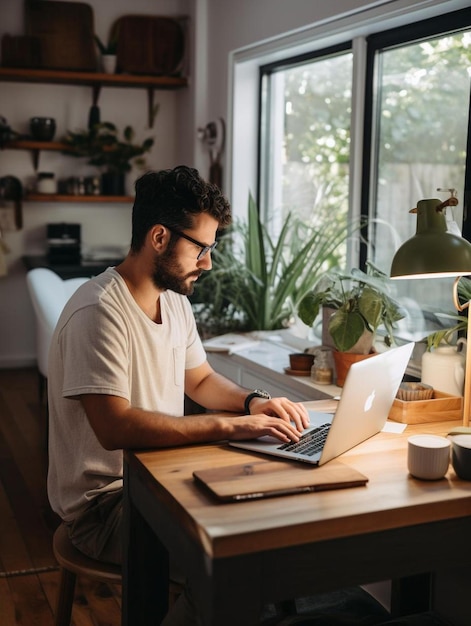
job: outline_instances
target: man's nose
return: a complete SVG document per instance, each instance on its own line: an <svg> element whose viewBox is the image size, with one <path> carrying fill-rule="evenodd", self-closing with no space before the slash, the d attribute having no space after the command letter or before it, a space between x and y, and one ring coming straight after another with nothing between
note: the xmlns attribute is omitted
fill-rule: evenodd
<svg viewBox="0 0 471 626"><path fill-rule="evenodd" d="M211 251L208 251L198 262L198 266L204 270L208 270L212 269L212 264Z"/></svg>

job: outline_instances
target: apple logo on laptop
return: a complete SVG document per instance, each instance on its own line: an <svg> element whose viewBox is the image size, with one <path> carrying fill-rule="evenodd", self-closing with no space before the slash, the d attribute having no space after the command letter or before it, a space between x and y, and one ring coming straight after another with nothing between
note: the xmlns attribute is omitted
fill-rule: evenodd
<svg viewBox="0 0 471 626"><path fill-rule="evenodd" d="M367 398L365 402L364 407L365 412L369 411L371 408L373 404L375 397L376 393L374 389L373 391Z"/></svg>

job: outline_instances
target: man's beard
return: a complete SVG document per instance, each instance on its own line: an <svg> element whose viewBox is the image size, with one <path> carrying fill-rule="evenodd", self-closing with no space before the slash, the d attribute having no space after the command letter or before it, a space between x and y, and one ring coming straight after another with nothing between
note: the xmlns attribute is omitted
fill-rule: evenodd
<svg viewBox="0 0 471 626"><path fill-rule="evenodd" d="M172 253L172 249L167 249L161 256L157 257L154 262L154 271L152 275L153 284L159 289L164 290L170 290L183 295L192 295L194 291L194 285L195 281L187 281L191 277L199 277L203 270L198 270L185 274L181 274L181 267L175 258Z"/></svg>

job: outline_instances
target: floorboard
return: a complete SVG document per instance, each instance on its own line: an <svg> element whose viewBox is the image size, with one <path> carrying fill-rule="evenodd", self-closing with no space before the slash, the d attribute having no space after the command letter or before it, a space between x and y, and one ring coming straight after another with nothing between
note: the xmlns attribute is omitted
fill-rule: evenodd
<svg viewBox="0 0 471 626"><path fill-rule="evenodd" d="M51 626L54 622L54 610L59 583L59 570L52 551L52 537L59 520L49 506L46 488L47 468L46 421L46 405L39 399L37 371L33 368L0 370L0 626ZM72 626L119 626L121 621L120 611L121 599L119 586L108 586L83 577L77 581L72 618Z"/></svg>

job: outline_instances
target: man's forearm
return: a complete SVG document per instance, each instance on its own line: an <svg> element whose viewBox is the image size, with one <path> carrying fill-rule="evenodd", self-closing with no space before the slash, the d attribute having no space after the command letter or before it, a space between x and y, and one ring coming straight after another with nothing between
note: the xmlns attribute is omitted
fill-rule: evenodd
<svg viewBox="0 0 471 626"><path fill-rule="evenodd" d="M191 399L208 409L228 411L240 414L245 414L244 402L251 390L245 389L216 372L213 371L204 378L190 395Z"/></svg>

